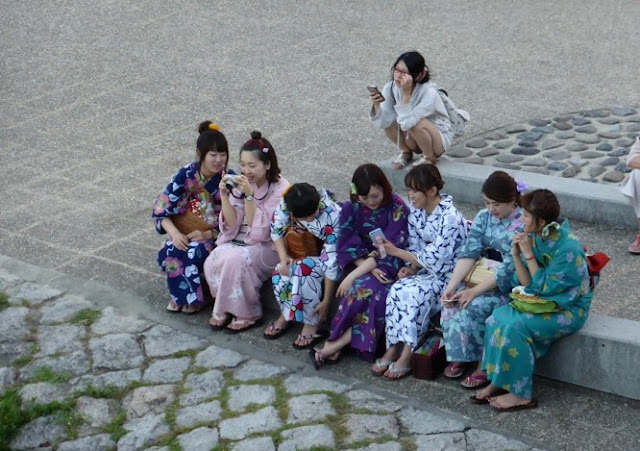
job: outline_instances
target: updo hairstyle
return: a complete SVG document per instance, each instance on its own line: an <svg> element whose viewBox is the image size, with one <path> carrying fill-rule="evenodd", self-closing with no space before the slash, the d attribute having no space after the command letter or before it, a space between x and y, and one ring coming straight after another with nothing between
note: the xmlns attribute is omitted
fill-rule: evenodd
<svg viewBox="0 0 640 451"><path fill-rule="evenodd" d="M487 198L500 203L516 202L516 205L520 205L520 194L517 189L516 181L504 171L495 171L487 178L482 187L482 192Z"/></svg>
<svg viewBox="0 0 640 451"><path fill-rule="evenodd" d="M245 142L245 144L241 147L241 151L253 151L255 156L266 165L271 164L266 175L268 182L275 183L278 181L281 171L279 167L275 151L271 143L265 138L263 138L261 132L257 131L251 131L251 139Z"/></svg>

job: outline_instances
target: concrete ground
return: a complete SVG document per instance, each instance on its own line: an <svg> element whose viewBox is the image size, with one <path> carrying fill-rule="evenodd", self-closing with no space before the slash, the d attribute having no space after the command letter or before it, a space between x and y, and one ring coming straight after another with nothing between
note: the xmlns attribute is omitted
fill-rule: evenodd
<svg viewBox="0 0 640 451"><path fill-rule="evenodd" d="M0 21L0 102L0 193L4 201L0 218L0 254L138 295L149 311L162 309L168 297L154 259L160 242L149 220L151 204L178 167L192 159L198 122L209 118L219 123L236 150L254 128L262 131L276 146L285 177L291 181L306 181L334 190L344 200L352 171L360 162L389 160L396 152L369 124L366 84L384 84L392 61L403 51L416 48L425 54L437 82L446 88L458 105L472 113L467 138L507 124L583 110L639 104L640 41L635 38L640 11L634 0L603 2L452 2L414 1L392 4L382 1L302 3L290 1L196 1L128 3L105 1L91 4L59 0L44 3L27 0L3 5ZM557 400L556 409L535 415L538 420L522 426L514 419L488 418L495 426L516 430L548 426L543 435L559 448L576 449L589 437L610 448L626 449L617 432L628 418L636 418L638 406L619 398L547 383L545 401ZM636 286L640 260L626 252L635 230L576 222L576 232L590 248L605 251L613 257L594 300L594 312L639 320ZM427 402L464 413L469 409L451 383L428 390L415 386ZM364 368L356 362L332 371L351 371L361 377ZM202 314L195 320L184 320L184 328L205 322ZM466 214L473 215L478 205L461 205ZM262 347L264 339L246 339Z"/></svg>

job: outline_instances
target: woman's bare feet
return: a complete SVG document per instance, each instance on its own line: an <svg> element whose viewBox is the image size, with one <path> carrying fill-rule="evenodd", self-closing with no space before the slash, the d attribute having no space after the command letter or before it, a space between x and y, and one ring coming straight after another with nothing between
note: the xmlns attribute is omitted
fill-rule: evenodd
<svg viewBox="0 0 640 451"><path fill-rule="evenodd" d="M268 327L264 331L264 337L268 339L275 339L281 335L287 330L289 326L289 322L285 320L285 319L281 314L275 321L270 323Z"/></svg>
<svg viewBox="0 0 640 451"><path fill-rule="evenodd" d="M500 388L495 386L491 384L489 384L489 385L482 389L476 391L475 398L480 401L481 400L486 400L499 391L500 391Z"/></svg>
<svg viewBox="0 0 640 451"><path fill-rule="evenodd" d="M502 395L489 398L489 404L497 410L500 411L512 411L519 410L523 408L533 408L537 407L537 403L535 400L531 400L519 397L511 393L507 393Z"/></svg>

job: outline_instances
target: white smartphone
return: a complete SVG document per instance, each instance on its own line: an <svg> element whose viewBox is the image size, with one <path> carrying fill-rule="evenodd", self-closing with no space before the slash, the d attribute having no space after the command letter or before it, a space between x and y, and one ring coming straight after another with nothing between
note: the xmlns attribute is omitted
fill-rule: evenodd
<svg viewBox="0 0 640 451"><path fill-rule="evenodd" d="M386 258L387 254L383 242L385 237L383 232L379 227L369 232L370 237L372 241L373 245L377 247L380 253L381 258Z"/></svg>

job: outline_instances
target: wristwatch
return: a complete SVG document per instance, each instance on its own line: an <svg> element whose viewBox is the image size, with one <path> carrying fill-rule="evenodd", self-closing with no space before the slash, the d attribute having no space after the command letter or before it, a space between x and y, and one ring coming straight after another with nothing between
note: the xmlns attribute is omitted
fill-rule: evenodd
<svg viewBox="0 0 640 451"><path fill-rule="evenodd" d="M247 195L246 197L245 195L245 200L250 201L254 200L254 196L252 195Z"/></svg>

